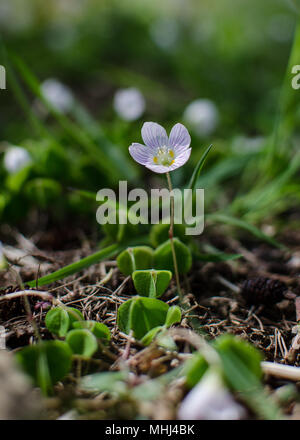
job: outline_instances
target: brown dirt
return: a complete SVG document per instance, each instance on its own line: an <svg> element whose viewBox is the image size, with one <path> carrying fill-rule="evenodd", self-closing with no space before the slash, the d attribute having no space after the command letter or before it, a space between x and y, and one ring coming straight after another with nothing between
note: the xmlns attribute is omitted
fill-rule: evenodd
<svg viewBox="0 0 300 440"><path fill-rule="evenodd" d="M238 260L219 263L195 262L190 274L183 282L187 311L180 326L184 329L193 327L210 338L214 338L223 333L231 333L251 342L262 352L266 360L299 365L300 359L298 350L291 350L292 341L294 337L293 328L297 323L295 297L300 294L300 231L285 231L279 239L289 247L289 251L276 249L268 245L243 239L238 241L226 235L222 235L211 229L208 236L200 239L202 245L208 242L224 252L233 253L241 253L245 256ZM47 291L56 296L66 305L79 308L87 319L92 319L108 325L112 332L112 339L109 349L104 352L97 366L97 370L118 369L118 359L131 359L131 366L138 373L156 376L165 372L178 362L175 355L169 357L158 348L143 348L118 331L116 324L116 313L119 305L135 294L131 279L120 274L115 261L105 261L69 278L39 289ZM79 247L71 247L72 237L65 235L66 241L62 246L62 250L51 250L51 237L57 237L55 231L35 241L31 251L27 251L22 240L14 238L15 231L11 231L11 242L18 249L23 246L23 251L36 259L34 263L23 264L22 259L11 262L11 270L0 273L0 295L21 290L16 273L25 281L36 277L38 273L43 274L39 267L46 263L46 271L50 272L89 254L95 250L95 244L83 237ZM33 327L27 318L22 298L0 302L0 324L5 326L7 334L7 345L9 349L16 350L30 343L34 335ZM271 304L247 304L241 290L243 282L258 277L281 281L288 288L281 300ZM42 338L52 338L43 322L48 306L37 297L29 297L33 316L38 325ZM171 284L168 290L161 299L173 304L177 303L174 297L175 285ZM286 382L281 380L271 380L272 387L275 388ZM99 282L105 277L108 277L104 285ZM73 242L78 245L78 235ZM124 411L122 404L120 411Z"/></svg>

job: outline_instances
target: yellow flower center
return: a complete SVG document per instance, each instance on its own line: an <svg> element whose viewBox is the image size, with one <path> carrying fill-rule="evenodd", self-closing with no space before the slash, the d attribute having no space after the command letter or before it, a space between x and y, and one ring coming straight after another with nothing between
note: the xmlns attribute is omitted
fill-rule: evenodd
<svg viewBox="0 0 300 440"><path fill-rule="evenodd" d="M158 148L156 156L153 157L153 160L156 165L170 166L174 163L174 159L175 155L174 156L174 151L165 146Z"/></svg>

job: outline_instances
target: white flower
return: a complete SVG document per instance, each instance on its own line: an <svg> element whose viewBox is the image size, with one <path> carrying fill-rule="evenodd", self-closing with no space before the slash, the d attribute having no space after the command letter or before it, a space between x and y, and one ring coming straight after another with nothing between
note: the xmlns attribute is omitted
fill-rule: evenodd
<svg viewBox="0 0 300 440"><path fill-rule="evenodd" d="M219 119L219 114L218 110L216 106L211 100L205 99L197 99L189 104L185 109L183 117L187 124L191 126L199 136L208 136L214 131L217 126Z"/></svg>
<svg viewBox="0 0 300 440"><path fill-rule="evenodd" d="M24 168L32 162L31 158L27 150L21 147L13 146L9 147L5 153L4 158L4 166L6 170L10 173L15 173L19 171Z"/></svg>
<svg viewBox="0 0 300 440"><path fill-rule="evenodd" d="M113 105L116 112L121 118L127 121L132 121L137 119L141 117L145 110L145 100L142 94L138 89L134 88L128 88L126 89L120 89L115 93Z"/></svg>
<svg viewBox="0 0 300 440"><path fill-rule="evenodd" d="M45 80L41 85L41 90L44 96L55 109L63 113L68 112L72 108L74 100L73 95L70 89L66 86L57 80L52 78Z"/></svg>
<svg viewBox="0 0 300 440"><path fill-rule="evenodd" d="M133 143L129 148L129 152L135 161L153 171L157 173L166 173L174 170L185 164L189 159L191 152L190 144L191 142L191 138L187 129L180 123L175 124L172 129L169 138L165 129L157 123L151 122L146 122L143 125L141 134L145 145L138 143Z"/></svg>
<svg viewBox="0 0 300 440"><path fill-rule="evenodd" d="M178 412L178 420L238 420L244 418L246 414L244 408L235 401L229 391L225 387L220 376L217 371L209 370L203 377L197 385L189 392L180 405Z"/></svg>

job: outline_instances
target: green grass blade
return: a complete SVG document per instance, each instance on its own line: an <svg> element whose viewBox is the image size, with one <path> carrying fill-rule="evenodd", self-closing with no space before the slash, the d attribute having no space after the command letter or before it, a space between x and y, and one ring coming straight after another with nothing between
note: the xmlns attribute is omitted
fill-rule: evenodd
<svg viewBox="0 0 300 440"><path fill-rule="evenodd" d="M40 88L40 83L23 61L22 59L15 55L11 55L11 59L29 88L43 103L47 109L57 121L69 136L74 141L79 145L91 156L97 165L99 167L109 180L117 180L116 173L115 161L111 160L102 149L102 143L96 144L87 133L85 130L78 126L65 115L55 109L44 96ZM105 154L105 160L103 160L103 154ZM113 169L115 173L111 173Z"/></svg>
<svg viewBox="0 0 300 440"><path fill-rule="evenodd" d="M192 189L192 191L194 191L196 184L198 178L202 169L206 159L209 153L211 148L212 148L212 143L206 150L198 162L194 170L188 186L188 189Z"/></svg>
<svg viewBox="0 0 300 440"><path fill-rule="evenodd" d="M194 256L197 260L208 262L216 262L214 263L228 261L238 259L244 256L241 254L228 254L220 252L221 253L204 253L196 252L195 251Z"/></svg>
<svg viewBox="0 0 300 440"><path fill-rule="evenodd" d="M26 283L30 287L38 287L46 285L62 279L74 274L90 266L113 256L122 251L126 247L118 244L113 244L95 253L76 262L66 266L50 274L40 278Z"/></svg>
<svg viewBox="0 0 300 440"><path fill-rule="evenodd" d="M276 420L284 418L279 408L273 400L270 395L267 394L259 380L255 377L249 368L244 363L240 361L239 357L234 355L234 353L221 353L222 360L225 376L227 380L240 397L261 419L268 420Z"/></svg>
<svg viewBox="0 0 300 440"><path fill-rule="evenodd" d="M234 200L230 207L231 212L234 214L241 212L245 215L249 214L255 219L265 218L266 216L276 212L276 206L280 203L278 202L288 202L284 194L286 188L300 168L300 155L296 154L293 159L285 170L270 182L265 182L245 195L241 195ZM284 203L283 204L283 208L288 206Z"/></svg>
<svg viewBox="0 0 300 440"><path fill-rule="evenodd" d="M210 188L223 181L227 179L231 179L240 176L243 171L248 164L250 160L258 156L258 152L251 152L246 154L231 156L225 158L219 161L214 165L207 171L201 175L197 182L199 187L204 188Z"/></svg>
<svg viewBox="0 0 300 440"><path fill-rule="evenodd" d="M81 197L94 202L95 203L97 203L96 199L97 195L98 194L87 190L81 190L76 188L70 187L68 187L67 190L71 192L73 192L77 194Z"/></svg>
<svg viewBox="0 0 300 440"><path fill-rule="evenodd" d="M279 150L284 148L285 143L298 121L297 109L299 98L299 91L293 89L291 84L292 76L293 76L291 70L293 66L299 64L300 54L300 20L298 17L298 22L296 28L293 42L281 90L279 100L278 111L271 139L269 150L269 160L266 162L268 167L271 167L276 154Z"/></svg>
<svg viewBox="0 0 300 440"><path fill-rule="evenodd" d="M210 221L221 223L240 228L246 230L258 238L269 243L274 246L281 249L287 249L284 245L280 243L276 240L263 233L262 231L253 225L243 220L230 216L226 214L221 214L215 213L217 214L209 214L205 217Z"/></svg>
<svg viewBox="0 0 300 440"><path fill-rule="evenodd" d="M132 180L137 177L137 172L130 158L129 154L125 154L123 150L107 139L103 132L101 126L86 109L81 103L75 100L72 111L72 115L77 123L89 134L94 141L103 151L110 162L114 164L114 169L119 173L120 177Z"/></svg>
<svg viewBox="0 0 300 440"><path fill-rule="evenodd" d="M0 36L0 48L4 61L6 67L7 75L7 79L16 100L20 106L24 113L28 119L31 126L33 130L37 135L49 137L49 132L44 125L43 125L35 114L20 84L8 58L6 50L3 42Z"/></svg>

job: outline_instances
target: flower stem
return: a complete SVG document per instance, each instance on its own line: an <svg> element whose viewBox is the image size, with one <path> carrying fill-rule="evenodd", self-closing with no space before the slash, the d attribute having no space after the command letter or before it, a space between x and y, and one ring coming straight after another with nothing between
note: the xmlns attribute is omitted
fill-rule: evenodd
<svg viewBox="0 0 300 440"><path fill-rule="evenodd" d="M174 268L177 287L180 302L182 299L182 294L180 284L178 268L177 259L175 250L174 239L173 241L174 233L174 197L173 193L170 197L171 206L170 213L170 221L169 236L171 247L173 259ZM173 189L171 179L169 172L166 173L169 190L171 193Z"/></svg>

